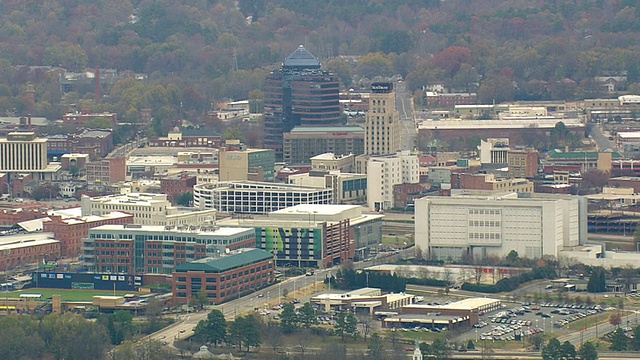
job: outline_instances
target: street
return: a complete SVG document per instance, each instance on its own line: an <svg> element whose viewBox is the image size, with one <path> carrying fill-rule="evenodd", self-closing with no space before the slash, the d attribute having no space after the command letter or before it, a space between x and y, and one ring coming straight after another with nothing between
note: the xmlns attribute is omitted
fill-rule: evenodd
<svg viewBox="0 0 640 360"><path fill-rule="evenodd" d="M417 136L417 132L414 120L413 101L411 94L406 90L406 86L404 82L395 82L396 102L396 107L399 113L402 130L401 134L402 150L413 150L415 146L415 141Z"/></svg>

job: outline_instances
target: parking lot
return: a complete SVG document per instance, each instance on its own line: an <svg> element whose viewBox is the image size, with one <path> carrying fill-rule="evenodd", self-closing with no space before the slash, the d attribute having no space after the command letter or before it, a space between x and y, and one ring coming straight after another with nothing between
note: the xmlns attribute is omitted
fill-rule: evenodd
<svg viewBox="0 0 640 360"><path fill-rule="evenodd" d="M555 332L566 333L570 331L569 326L571 324L608 310L615 310L614 306L605 308L598 305L585 305L581 304L544 302L545 303L526 303L522 304L508 303L503 304L503 309L481 316L478 324L474 325L474 329L470 330L459 336L459 340L489 340L493 342L498 341L525 341L526 337L541 332Z"/></svg>

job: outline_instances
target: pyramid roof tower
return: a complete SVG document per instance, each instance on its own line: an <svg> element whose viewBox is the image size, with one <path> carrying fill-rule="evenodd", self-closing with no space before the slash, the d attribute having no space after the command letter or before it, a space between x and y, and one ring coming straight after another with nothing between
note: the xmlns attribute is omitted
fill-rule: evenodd
<svg viewBox="0 0 640 360"><path fill-rule="evenodd" d="M283 64L283 67L290 68L294 67L297 68L320 68L320 62L318 58L312 54L301 44L297 49L288 56L286 58Z"/></svg>

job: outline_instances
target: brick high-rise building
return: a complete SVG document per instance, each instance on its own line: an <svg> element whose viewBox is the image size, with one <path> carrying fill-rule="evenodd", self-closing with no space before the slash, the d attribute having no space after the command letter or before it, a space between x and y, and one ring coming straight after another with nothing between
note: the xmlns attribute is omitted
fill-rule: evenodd
<svg viewBox="0 0 640 360"><path fill-rule="evenodd" d="M340 125L341 119L341 109L339 103L339 84L330 72L322 70L319 60L301 45L286 58L281 69L275 70L265 78L264 90L265 98L264 102L265 138L265 147L276 151L276 159L282 159L283 153L283 134L290 131L297 126L333 126Z"/></svg>
<svg viewBox="0 0 640 360"><path fill-rule="evenodd" d="M527 150L509 150L507 154L508 160L508 176L514 178L533 178L538 173L539 163L539 154L537 150L533 149Z"/></svg>

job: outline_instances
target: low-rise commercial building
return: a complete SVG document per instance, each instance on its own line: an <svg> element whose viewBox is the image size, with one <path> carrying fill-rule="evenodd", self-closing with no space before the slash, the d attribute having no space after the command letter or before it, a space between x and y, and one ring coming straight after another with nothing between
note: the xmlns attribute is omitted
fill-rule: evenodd
<svg viewBox="0 0 640 360"><path fill-rule="evenodd" d="M310 298L310 302L328 313L333 310L335 311L352 310L358 312L364 311L372 316L376 311L387 310L394 310L414 303L415 299L415 295L401 293L399 294L392 293L386 294L382 294L381 290L377 288L362 288L344 293L325 293L316 295Z"/></svg>
<svg viewBox="0 0 640 360"><path fill-rule="evenodd" d="M176 267L175 271L172 276L173 304L188 304L190 298L198 296L200 292L204 292L211 303L218 304L231 300L269 285L276 281L273 272L275 268L273 254L259 249L249 249L236 253L217 259L204 259L197 261L184 263Z"/></svg>
<svg viewBox="0 0 640 360"><path fill-rule="evenodd" d="M463 173L458 175L459 177L459 183L457 187L451 186L455 188L470 190L483 190L490 191L513 192L521 194L526 193L534 193L534 186L533 182L526 179L496 179L493 174L475 174Z"/></svg>
<svg viewBox="0 0 640 360"><path fill-rule="evenodd" d="M97 216L93 215L85 216L68 216L66 211L54 212L48 217L51 220L43 222L43 231L53 233L55 237L60 243L60 255L64 258L71 258L79 256L82 243L82 239L87 237L89 229L108 224L114 225L133 224L133 215L120 212L115 212L109 213L104 216Z"/></svg>
<svg viewBox="0 0 640 360"><path fill-rule="evenodd" d="M195 211L191 208L180 208L172 206L168 200L166 194L138 193L123 194L95 197L82 196L81 201L82 216L96 215L103 216L113 211L117 211L129 213L133 215L135 224L146 225L177 226L180 225L196 225L211 224L215 220L216 214L216 210L212 209Z"/></svg>
<svg viewBox="0 0 640 360"><path fill-rule="evenodd" d="M54 239L54 233L32 233L32 234L0 236L0 268L2 271L18 269L22 267L36 267L44 261L54 261L60 259L60 242Z"/></svg>
<svg viewBox="0 0 640 360"><path fill-rule="evenodd" d="M402 315L388 317L383 320L383 327L406 327L425 326L429 328L437 327L452 330L463 327L469 327L479 322L478 321L479 312L490 312L501 308L501 301L497 299L485 298L470 298L442 305L433 305L420 303L403 306L401 310Z"/></svg>

